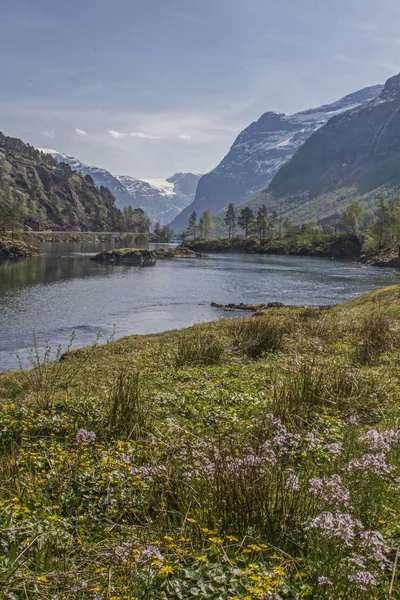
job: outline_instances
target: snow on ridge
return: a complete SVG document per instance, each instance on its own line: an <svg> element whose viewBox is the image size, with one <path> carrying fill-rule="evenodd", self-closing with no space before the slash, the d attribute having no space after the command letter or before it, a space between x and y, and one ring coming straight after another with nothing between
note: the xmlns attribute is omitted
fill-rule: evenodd
<svg viewBox="0 0 400 600"><path fill-rule="evenodd" d="M164 194L164 195L168 195L170 196L175 195L175 187L174 183L171 183L164 179L143 179L142 181L146 182L147 183Z"/></svg>

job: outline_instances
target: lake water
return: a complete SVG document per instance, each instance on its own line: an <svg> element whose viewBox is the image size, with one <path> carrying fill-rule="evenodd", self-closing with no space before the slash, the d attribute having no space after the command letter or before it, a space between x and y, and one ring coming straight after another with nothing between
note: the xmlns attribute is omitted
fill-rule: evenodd
<svg viewBox="0 0 400 600"><path fill-rule="evenodd" d="M361 266L356 263L313 258L232 254L211 256L207 259L159 261L155 267L147 268L104 265L89 260L90 256L111 246L85 244L41 244L41 251L47 255L0 265L0 370L19 368L16 353L26 357L25 348L32 344L32 331L36 330L40 347L47 339L52 347L67 343L72 333L76 332L75 347L90 344L100 331L104 340L112 335L114 328L116 337L139 333L159 332L233 315L217 311L209 306L212 301L223 303L238 302L258 303L278 301L288 304L311 305L328 305L341 302L379 287L400 282L400 274L393 274L391 270Z"/></svg>

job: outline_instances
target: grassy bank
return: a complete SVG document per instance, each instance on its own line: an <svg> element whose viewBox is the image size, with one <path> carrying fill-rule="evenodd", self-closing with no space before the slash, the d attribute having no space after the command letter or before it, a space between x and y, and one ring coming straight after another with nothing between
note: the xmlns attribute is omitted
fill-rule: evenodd
<svg viewBox="0 0 400 600"><path fill-rule="evenodd" d="M58 364L37 363L32 372L0 374L1 413L0 506L1 531L0 588L4 598L149 600L203 598L240 600L292 598L361 599L388 598L395 552L399 542L400 391L398 382L400 317L400 286L394 286L329 309L277 308L252 318L227 320L157 335L136 336L69 354ZM397 578L393 598L399 595Z"/></svg>

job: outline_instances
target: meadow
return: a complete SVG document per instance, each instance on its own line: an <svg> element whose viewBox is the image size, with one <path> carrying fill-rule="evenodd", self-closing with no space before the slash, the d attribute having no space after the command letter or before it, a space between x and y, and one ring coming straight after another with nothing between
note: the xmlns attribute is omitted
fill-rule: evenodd
<svg viewBox="0 0 400 600"><path fill-rule="evenodd" d="M392 286L332 308L275 308L247 318L226 320L156 335L131 337L65 354L59 362L50 363L50 354L40 358L34 346L31 352L32 369L21 373L7 372L0 375L0 597L9 600L153 600L205 598L225 600L288 599L365 600L399 598L400 586L396 557L400 541L400 389L399 384L400 286Z"/></svg>

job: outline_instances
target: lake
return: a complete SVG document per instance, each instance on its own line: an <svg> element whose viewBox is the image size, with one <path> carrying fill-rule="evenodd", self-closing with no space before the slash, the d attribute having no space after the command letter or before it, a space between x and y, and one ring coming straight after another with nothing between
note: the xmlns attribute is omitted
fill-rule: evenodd
<svg viewBox="0 0 400 600"><path fill-rule="evenodd" d="M223 313L210 307L212 301L223 303L259 303L278 301L288 304L311 305L328 305L338 303L376 288L400 282L400 274L393 274L391 270L364 266L357 263L306 257L264 256L237 254L213 255L206 259L159 261L155 267L147 268L105 265L90 261L89 256L112 247L99 244L40 244L44 256L0 265L0 370L20 368L16 353L26 360L26 347L32 345L32 330L36 331L40 348L46 339L54 349L59 344L66 345L72 333L76 331L76 347L90 344L101 331L104 341L115 333L115 337L164 331L224 317L232 317L232 313Z"/></svg>

